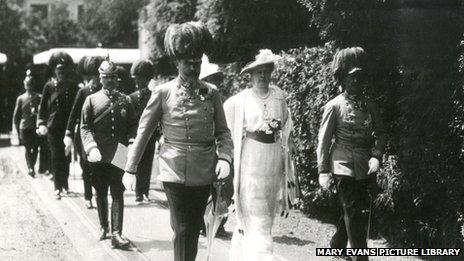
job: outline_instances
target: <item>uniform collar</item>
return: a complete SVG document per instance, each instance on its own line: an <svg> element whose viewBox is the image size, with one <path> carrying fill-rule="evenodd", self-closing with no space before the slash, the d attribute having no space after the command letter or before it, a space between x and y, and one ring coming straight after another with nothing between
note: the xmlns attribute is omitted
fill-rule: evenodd
<svg viewBox="0 0 464 261"><path fill-rule="evenodd" d="M363 101L365 99L364 95L356 95L348 94L345 90L342 94L344 98L345 97L348 100L356 102Z"/></svg>
<svg viewBox="0 0 464 261"><path fill-rule="evenodd" d="M101 91L106 95L109 97L110 96L112 96L118 93L119 92L115 89L110 90L108 89L102 88Z"/></svg>

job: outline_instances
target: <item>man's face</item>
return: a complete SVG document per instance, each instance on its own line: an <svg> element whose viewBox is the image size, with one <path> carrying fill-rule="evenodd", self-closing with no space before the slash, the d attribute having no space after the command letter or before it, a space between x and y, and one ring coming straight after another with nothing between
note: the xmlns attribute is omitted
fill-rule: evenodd
<svg viewBox="0 0 464 261"><path fill-rule="evenodd" d="M177 60L177 64L179 75L184 81L191 83L197 80L200 74L201 68L201 62L202 64L201 58L194 58L192 59L181 59Z"/></svg>
<svg viewBox="0 0 464 261"><path fill-rule="evenodd" d="M23 82L25 90L28 91L32 90L33 87L32 80L28 79L25 79Z"/></svg>
<svg viewBox="0 0 464 261"><path fill-rule="evenodd" d="M100 81L102 85L103 88L108 89L113 89L117 87L118 85L118 76L115 74L111 74L107 75L101 75L100 77Z"/></svg>
<svg viewBox="0 0 464 261"><path fill-rule="evenodd" d="M69 70L65 68L67 67L57 67L54 72L55 72L56 79L60 82L64 81L67 77L68 71Z"/></svg>
<svg viewBox="0 0 464 261"><path fill-rule="evenodd" d="M357 71L347 75L344 79L344 84L346 92L350 94L358 95L363 93L365 89L367 82L367 76L365 72L366 71L360 70L358 71Z"/></svg>

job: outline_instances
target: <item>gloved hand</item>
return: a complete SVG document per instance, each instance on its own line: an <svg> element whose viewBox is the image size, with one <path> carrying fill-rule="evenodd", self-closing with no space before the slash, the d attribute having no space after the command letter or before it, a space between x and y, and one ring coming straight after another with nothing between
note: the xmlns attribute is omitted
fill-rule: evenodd
<svg viewBox="0 0 464 261"><path fill-rule="evenodd" d="M122 181L125 188L130 191L134 191L136 183L136 175L126 172L125 172L123 176L123 177Z"/></svg>
<svg viewBox="0 0 464 261"><path fill-rule="evenodd" d="M63 143L65 144L65 155L69 155L69 152L70 154L72 147L73 149L73 142L71 138L67 136L66 135L63 139Z"/></svg>
<svg viewBox="0 0 464 261"><path fill-rule="evenodd" d="M217 179L219 180L224 179L229 176L230 172L230 165L227 161L219 159L216 166L216 171Z"/></svg>
<svg viewBox="0 0 464 261"><path fill-rule="evenodd" d="M371 174L378 172L380 168L380 162L377 158L373 157L369 160L368 164L369 168L368 173L368 175Z"/></svg>
<svg viewBox="0 0 464 261"><path fill-rule="evenodd" d="M320 186L324 189L328 189L330 184L331 177L330 173L320 173L319 175L319 179L318 179Z"/></svg>
<svg viewBox="0 0 464 261"><path fill-rule="evenodd" d="M45 136L48 132L48 128L44 125L40 125L38 128L38 134L42 136Z"/></svg>
<svg viewBox="0 0 464 261"><path fill-rule="evenodd" d="M96 148L92 148L89 153L88 157L88 161L91 162L96 162L101 161L102 157L100 152L98 148L94 147Z"/></svg>

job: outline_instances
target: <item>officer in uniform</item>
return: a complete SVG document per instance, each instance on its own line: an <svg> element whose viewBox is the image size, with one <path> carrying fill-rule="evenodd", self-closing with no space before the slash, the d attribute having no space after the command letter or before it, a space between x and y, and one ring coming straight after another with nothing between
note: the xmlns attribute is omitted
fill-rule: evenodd
<svg viewBox="0 0 464 261"><path fill-rule="evenodd" d="M136 91L130 94L131 101L134 106L137 117L137 122L138 122L144 110L151 95L151 92L148 88L148 84L154 75L154 65L149 61L137 61L132 66L130 71L132 76L135 80ZM156 143L160 136L160 130L156 129L149 140L141 159L137 170L136 181L136 186L135 190L136 194L136 202L139 204L145 201L149 202L149 190L152 167Z"/></svg>
<svg viewBox="0 0 464 261"><path fill-rule="evenodd" d="M158 178L163 184L170 208L171 226L174 232L174 260L179 261L195 260L197 253L199 232L203 221L203 217L213 181L217 179L223 179L229 175L233 146L230 132L227 125L219 93L213 85L199 80L202 53L206 52L212 40L211 34L202 23L188 22L188 23L171 25L167 30L165 37L165 47L167 52L176 62L179 75L176 79L161 85L155 89L140 119L137 136L133 145L129 150L124 177L124 183L129 190L135 182L135 173L151 136L160 122L165 140L160 149L160 174Z"/></svg>
<svg viewBox="0 0 464 261"><path fill-rule="evenodd" d="M319 142L317 150L319 177L319 183L323 188L327 188L331 177L334 178L343 212L343 216L337 227L337 231L333 237L330 244L332 248L345 248L349 239L351 248L367 248L367 224L369 213L370 198L368 191L368 187L375 179L374 175L379 169L386 142L386 136L378 106L371 100L365 96L364 91L367 83L366 62L366 55L363 49L359 47L354 47L341 50L335 54L333 64L334 76L344 92L325 104L318 138ZM357 256L353 260L368 260L367 256Z"/></svg>
<svg viewBox="0 0 464 261"><path fill-rule="evenodd" d="M83 86L78 92L74 101L70 115L67 122L67 126L65 136L63 140L64 141L66 154L70 152L73 145L73 138L76 149L80 157L80 165L82 170L82 174L84 186L84 192L85 204L88 209L93 208L92 199L91 169L84 150L83 149L80 134L80 118L82 107L87 96L97 92L101 89L101 84L99 80L99 75L98 68L104 59L99 56L91 56L89 57L84 57L80 69L84 79ZM76 127L77 124L77 130L74 134Z"/></svg>
<svg viewBox="0 0 464 261"><path fill-rule="evenodd" d="M123 144L127 146L136 133L137 127L135 112L129 97L117 91L117 80L116 67L111 61L103 61L99 68L100 78L102 86L101 90L87 97L82 108L81 117L81 124L80 128L83 147L89 162L91 162L92 182L97 194L96 197L97 207L101 228L100 240L106 239L109 227L108 220L108 203L107 199L108 189L110 190L112 199L111 214L111 242L113 247L123 249L129 247L129 241L121 236L123 227L124 200L123 193L125 189L122 180L124 171L111 164L119 143Z"/></svg>
<svg viewBox="0 0 464 261"><path fill-rule="evenodd" d="M30 70L27 70L25 79L23 81L26 92L17 98L13 116L14 127L19 135L22 144L24 144L25 150L25 156L28 168L28 174L33 178L35 175L34 167L37 159L39 142L39 138L36 133L36 120L41 97L40 95L33 90L33 79Z"/></svg>
<svg viewBox="0 0 464 261"><path fill-rule="evenodd" d="M57 199L61 199L61 195L62 191L68 192L68 182L70 157L65 155L63 140L65 134L66 126L72 106L74 100L78 90L78 86L73 73L73 68L74 64L72 59L66 52L56 52L49 58L49 65L54 71L54 76L44 85L38 116L38 133L43 136L47 134L48 143L50 148L52 165L52 172L54 176L55 194Z"/></svg>

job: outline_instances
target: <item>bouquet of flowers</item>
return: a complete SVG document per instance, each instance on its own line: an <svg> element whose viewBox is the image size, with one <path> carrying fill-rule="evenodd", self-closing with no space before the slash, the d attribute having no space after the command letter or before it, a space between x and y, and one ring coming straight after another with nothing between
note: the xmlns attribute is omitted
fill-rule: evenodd
<svg viewBox="0 0 464 261"><path fill-rule="evenodd" d="M258 131L263 132L266 134L275 134L282 129L282 124L281 119L266 119L263 124L258 130Z"/></svg>

